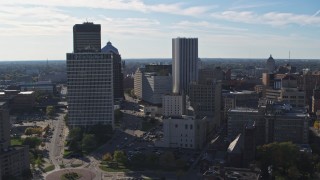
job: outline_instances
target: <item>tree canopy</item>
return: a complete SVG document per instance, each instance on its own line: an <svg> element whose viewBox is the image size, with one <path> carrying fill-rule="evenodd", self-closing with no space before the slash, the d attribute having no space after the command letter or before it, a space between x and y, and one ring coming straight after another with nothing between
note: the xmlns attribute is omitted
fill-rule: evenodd
<svg viewBox="0 0 320 180"><path fill-rule="evenodd" d="M95 135L93 134L85 134L83 135L82 144L82 148L83 150L88 152L92 150L96 147L97 143L96 142Z"/></svg>
<svg viewBox="0 0 320 180"><path fill-rule="evenodd" d="M273 143L264 145L257 148L257 155L258 163L262 171L262 176L266 177L270 174L277 179L288 179L286 178L293 179L312 179L314 172L314 166L312 162L312 155L304 152L300 152L298 147L290 142L283 142L279 143L275 142Z"/></svg>

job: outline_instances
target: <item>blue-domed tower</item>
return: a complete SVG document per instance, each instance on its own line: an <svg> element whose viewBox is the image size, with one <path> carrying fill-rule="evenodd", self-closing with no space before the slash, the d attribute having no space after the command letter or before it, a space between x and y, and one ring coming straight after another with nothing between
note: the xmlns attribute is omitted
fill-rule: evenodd
<svg viewBox="0 0 320 180"><path fill-rule="evenodd" d="M110 41L101 49L101 52L105 53L109 53L113 54L113 87L114 99L115 101L122 100L124 96L123 83L123 78L121 56L118 51L118 49L114 47Z"/></svg>

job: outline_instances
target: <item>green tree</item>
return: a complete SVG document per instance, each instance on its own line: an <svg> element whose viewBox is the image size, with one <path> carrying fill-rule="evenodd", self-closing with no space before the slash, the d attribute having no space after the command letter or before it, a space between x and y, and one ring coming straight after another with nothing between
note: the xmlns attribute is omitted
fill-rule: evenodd
<svg viewBox="0 0 320 180"><path fill-rule="evenodd" d="M71 129L68 136L69 146L69 147L71 151L75 151L77 152L81 151L81 142L83 133L82 132L81 128L77 127L72 129Z"/></svg>
<svg viewBox="0 0 320 180"><path fill-rule="evenodd" d="M88 152L89 152L95 148L96 148L97 143L96 142L95 135L91 134L85 134L83 135L82 144L82 149Z"/></svg>
<svg viewBox="0 0 320 180"><path fill-rule="evenodd" d="M29 152L29 156L30 164L31 164L34 169L35 167L35 157L33 153Z"/></svg>
<svg viewBox="0 0 320 180"><path fill-rule="evenodd" d="M64 120L67 124L68 120L68 114L65 114L64 116Z"/></svg>
<svg viewBox="0 0 320 180"><path fill-rule="evenodd" d="M303 152L299 151L298 147L290 142L283 142L279 143L275 142L273 143L264 145L257 148L257 157L258 163L262 171L262 175L267 178L268 174L268 167L272 167L273 172L272 174L279 179L283 177L284 178L288 177L291 179L298 179L300 178L305 179L309 179L313 176L314 172L314 164L311 155Z"/></svg>
<svg viewBox="0 0 320 180"><path fill-rule="evenodd" d="M159 156L153 153L149 153L151 154L147 154L146 157L146 164L147 166L152 168L156 168L158 167L159 157Z"/></svg>
<svg viewBox="0 0 320 180"><path fill-rule="evenodd" d="M171 169L175 167L175 158L173 153L171 152L168 152L164 153L164 154L160 156L159 161L160 166L165 169Z"/></svg>
<svg viewBox="0 0 320 180"><path fill-rule="evenodd" d="M140 167L145 165L146 157L146 155L141 153L133 155L131 159L131 163L136 166Z"/></svg>
<svg viewBox="0 0 320 180"><path fill-rule="evenodd" d="M176 159L176 167L179 169L184 169L186 167L187 163L186 161L182 159L178 159L177 161Z"/></svg>
<svg viewBox="0 0 320 180"><path fill-rule="evenodd" d="M106 162L112 161L112 155L109 153L107 153L103 155L103 158L102 156L103 161L108 161Z"/></svg>
<svg viewBox="0 0 320 180"><path fill-rule="evenodd" d="M54 107L52 106L47 106L46 109L46 115L51 116L53 116L54 112Z"/></svg>
<svg viewBox="0 0 320 180"><path fill-rule="evenodd" d="M80 141L82 138L82 132L81 128L77 127L74 128L69 131L68 138L70 140L76 141Z"/></svg>
<svg viewBox="0 0 320 180"><path fill-rule="evenodd" d="M109 140L113 133L113 130L111 125L107 125L97 124L93 126L89 129L88 133L93 134L94 134L98 143L100 143L100 144L105 142Z"/></svg>
<svg viewBox="0 0 320 180"><path fill-rule="evenodd" d="M28 127L30 128L26 128L25 133L25 135L31 135L36 134L40 136L41 135L43 131L41 127Z"/></svg>
<svg viewBox="0 0 320 180"><path fill-rule="evenodd" d="M125 163L127 158L126 157L125 153L122 151L117 151L119 150L115 151L114 150L114 154L113 158L116 162L121 163Z"/></svg>
<svg viewBox="0 0 320 180"><path fill-rule="evenodd" d="M33 149L37 147L41 144L41 140L39 138L35 137L28 137L22 140L22 142L23 145L28 145L29 147L29 148Z"/></svg>
<svg viewBox="0 0 320 180"><path fill-rule="evenodd" d="M119 110L121 109L116 109L114 112L114 118L116 123L120 123L121 118L123 117L123 113Z"/></svg>

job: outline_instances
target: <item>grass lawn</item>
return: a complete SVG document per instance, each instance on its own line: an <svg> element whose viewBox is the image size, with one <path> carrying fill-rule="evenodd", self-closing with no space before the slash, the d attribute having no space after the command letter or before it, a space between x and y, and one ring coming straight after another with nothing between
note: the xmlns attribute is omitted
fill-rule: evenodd
<svg viewBox="0 0 320 180"><path fill-rule="evenodd" d="M48 172L54 170L55 168L55 166L54 165L51 165L47 166L45 169L44 167L44 172Z"/></svg>
<svg viewBox="0 0 320 180"><path fill-rule="evenodd" d="M72 151L64 150L63 157L67 157L68 155L72 153Z"/></svg>
<svg viewBox="0 0 320 180"><path fill-rule="evenodd" d="M71 164L71 168L72 166L73 168L82 166L82 164Z"/></svg>
<svg viewBox="0 0 320 180"><path fill-rule="evenodd" d="M11 138L11 145L22 145L22 139L20 138Z"/></svg>
<svg viewBox="0 0 320 180"><path fill-rule="evenodd" d="M118 164L118 166L116 167L111 167L107 165L100 165L99 168L104 171L109 172L128 172L129 170L126 166L122 164Z"/></svg>

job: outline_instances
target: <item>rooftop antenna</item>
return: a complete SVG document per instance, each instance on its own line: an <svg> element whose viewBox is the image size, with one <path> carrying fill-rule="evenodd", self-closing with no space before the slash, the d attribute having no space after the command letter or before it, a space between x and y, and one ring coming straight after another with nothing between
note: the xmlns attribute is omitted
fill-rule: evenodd
<svg viewBox="0 0 320 180"><path fill-rule="evenodd" d="M291 51L289 49L289 62L290 64L291 55Z"/></svg>

